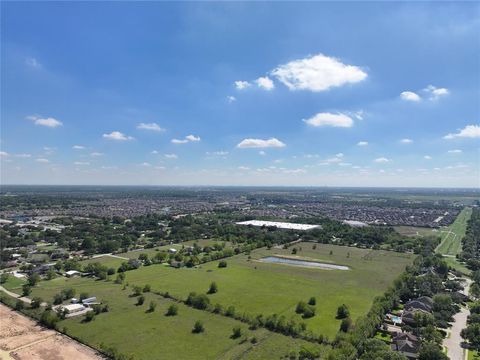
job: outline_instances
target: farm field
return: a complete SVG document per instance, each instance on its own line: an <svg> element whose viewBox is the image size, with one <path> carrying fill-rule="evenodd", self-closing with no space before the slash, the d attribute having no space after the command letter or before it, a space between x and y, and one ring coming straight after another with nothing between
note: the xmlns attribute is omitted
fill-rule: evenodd
<svg viewBox="0 0 480 360"><path fill-rule="evenodd" d="M287 318L303 319L295 313L296 304L301 300L306 301L312 296L317 298L316 315L312 318L304 320L308 329L333 339L341 322L335 318L337 307L343 303L350 308L351 315L354 320L368 311L375 296L382 294L393 281L413 259L413 255L385 251L316 244L316 249L312 249L313 243L299 243L297 256L350 267L350 270L325 270L259 262L262 257L274 255L291 255L291 249L259 249L251 253L250 260L247 255L239 255L227 259L228 267L221 269L217 267L218 262L207 263L197 268L186 268L176 269L162 265L151 265L126 273L126 281L131 285L141 285L150 284L153 291L166 291L178 298L185 299L191 291L204 294L212 281L216 282L219 289L217 293L208 295L212 304L220 303L224 308L233 305L238 313L245 313L255 316L261 314L265 316L273 314L283 315ZM72 286L83 292L85 286L94 287L91 292L93 296L102 297L99 293L118 286L110 282L96 281L89 279L70 279L58 278L48 282L43 282L34 290L34 294L49 299L63 287Z"/></svg>
<svg viewBox="0 0 480 360"><path fill-rule="evenodd" d="M178 303L178 316L165 316L168 307L173 301L151 293L145 293L145 304L136 307L136 297L131 296L131 286L123 290L123 286L103 281L97 281L86 278L57 278L50 281L42 282L41 286L34 289L34 294L51 300L52 296L66 286L76 289L76 293L85 292L100 299L109 305L110 311L99 315L91 322L85 323L82 317L65 320L59 323L60 328L66 328L68 334L85 343L99 349L102 343L110 347L114 347L121 353L134 355L136 359L258 359L264 359L266 354L271 358L281 358L292 350L306 347L322 351L322 346L270 332L262 328L253 331L247 329L247 325L233 319L188 307ZM202 321L206 332L194 335L191 330L196 319ZM234 326L241 326L243 333L242 337L237 339L230 338ZM154 312L147 312L150 301L156 302L157 306ZM250 341L255 337L257 344Z"/></svg>

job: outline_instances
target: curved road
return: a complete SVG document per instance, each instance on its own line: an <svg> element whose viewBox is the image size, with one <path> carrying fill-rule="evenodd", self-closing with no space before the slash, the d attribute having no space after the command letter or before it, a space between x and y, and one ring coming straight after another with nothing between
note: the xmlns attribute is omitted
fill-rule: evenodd
<svg viewBox="0 0 480 360"><path fill-rule="evenodd" d="M448 350L447 354L450 360L462 360L467 358L467 351L461 345L463 340L460 334L462 329L464 329L467 325L467 318L469 314L469 311L467 307L462 307L460 312L454 315L454 322L451 328L449 337L444 339L443 344ZM472 281L467 278L466 281L465 288L463 292L466 295L468 295L470 287Z"/></svg>

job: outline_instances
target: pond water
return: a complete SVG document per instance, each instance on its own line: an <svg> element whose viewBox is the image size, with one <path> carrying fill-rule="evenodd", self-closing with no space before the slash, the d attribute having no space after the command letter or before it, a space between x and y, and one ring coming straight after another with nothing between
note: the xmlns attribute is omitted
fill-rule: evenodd
<svg viewBox="0 0 480 360"><path fill-rule="evenodd" d="M295 259L290 258L286 258L274 256L270 256L268 257L264 257L259 261L270 263L284 264L289 265L305 267L312 267L324 269L335 270L349 270L349 267L340 265L331 264L312 261Z"/></svg>

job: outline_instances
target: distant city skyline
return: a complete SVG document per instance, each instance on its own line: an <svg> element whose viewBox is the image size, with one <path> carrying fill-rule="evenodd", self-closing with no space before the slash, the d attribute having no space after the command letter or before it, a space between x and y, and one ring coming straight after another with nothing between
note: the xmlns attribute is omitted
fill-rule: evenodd
<svg viewBox="0 0 480 360"><path fill-rule="evenodd" d="M0 178L2 184L159 185L203 185L401 187L480 187L480 5L472 2L406 3L166 3L158 2L72 3L67 7L55 2L2 2Z"/></svg>

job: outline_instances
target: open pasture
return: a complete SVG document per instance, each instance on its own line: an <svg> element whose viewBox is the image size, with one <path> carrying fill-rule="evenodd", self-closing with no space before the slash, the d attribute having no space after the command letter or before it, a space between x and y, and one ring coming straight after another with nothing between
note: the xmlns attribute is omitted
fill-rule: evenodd
<svg viewBox="0 0 480 360"><path fill-rule="evenodd" d="M143 305L136 306L137 298L132 296L132 285L123 290L123 285L114 284L110 281L98 281L88 278L59 278L44 282L34 289L34 294L50 301L54 294L66 287L75 288L77 296L80 292L86 292L90 295L109 305L109 312L99 314L92 322L84 322L82 317L64 320L59 324L60 328L66 328L68 334L93 347L100 348L102 344L116 348L120 353L134 355L136 359L248 359L281 358L293 350L299 351L302 347L312 348L321 351L325 347L271 332L265 329L249 330L247 325L233 319L188 307L178 303L178 316L165 316L167 308L175 302L152 293L144 293L145 301ZM192 334L192 327L198 319L204 324L205 332L198 334ZM232 330L236 325L242 329L242 337L235 339L231 338ZM157 304L155 311L149 313L148 308L151 300ZM256 344L252 343L252 338L256 338Z"/></svg>
<svg viewBox="0 0 480 360"><path fill-rule="evenodd" d="M263 257L275 255L292 256L292 249L259 249L248 255L243 254L226 259L228 267L219 269L217 261L204 264L196 268L185 268L177 269L162 265L151 265L126 273L126 281L131 285L151 285L153 291L168 292L177 298L185 299L190 292L206 293L211 282L215 281L219 289L217 293L208 295L212 304L220 303L223 307L234 306L237 314L245 313L255 316L261 314L265 316L276 314L306 322L307 328L317 333L333 338L339 328L340 320L335 319L337 307L344 303L350 308L351 317L355 319L368 311L374 297L383 293L393 281L413 259L414 255L377 250L308 243L300 243L295 246L298 250L296 256L303 259L310 259L327 263L349 266L350 270L327 270L267 263L259 261ZM311 296L316 298L316 315L312 318L303 320L295 311L296 304L302 300L307 302ZM78 281L92 282L99 291L117 286L111 283L84 279ZM56 279L49 282L42 282L41 289L34 289L37 293L49 292L49 287L57 282L60 286L65 280ZM76 283L77 280L67 280L64 286L69 283L81 290L84 283ZM47 296L54 296L50 291Z"/></svg>

